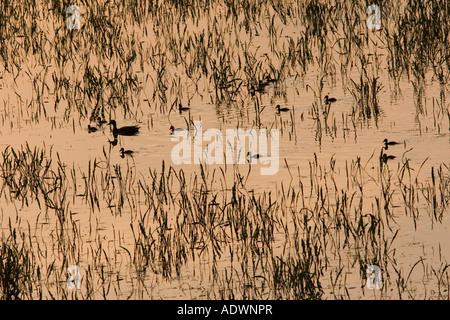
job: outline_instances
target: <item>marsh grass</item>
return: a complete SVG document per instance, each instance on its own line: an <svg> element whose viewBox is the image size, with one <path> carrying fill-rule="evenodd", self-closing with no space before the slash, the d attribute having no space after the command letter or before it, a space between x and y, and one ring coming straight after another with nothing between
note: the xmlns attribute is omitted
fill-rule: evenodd
<svg viewBox="0 0 450 320"><path fill-rule="evenodd" d="M367 173L359 158L347 165L344 185L334 171L337 162L331 160L329 167L320 165L317 160L310 162L309 180L299 179L298 187L281 185L281 193L277 195L263 192L258 194L245 188L246 177L238 173L231 177L221 170L213 172L201 165L199 172L188 179L183 171L162 165L161 171L150 170L150 180L135 178L131 167L90 165L88 174L73 172L69 175L56 172L66 167L63 163L45 165L46 176L51 176L61 185L49 192L43 178L34 181L41 186L32 189L45 190L31 195L44 207L49 224L40 225L40 236L35 231L10 224L9 235L3 234L2 251L2 289L4 299L29 298L43 295L44 287L50 296L64 298L80 296L86 298L122 296L118 279L126 277L129 267L136 276L131 296L141 296L150 290L148 276L152 274L168 281L185 276L185 272L205 259L209 262L203 266L203 277L208 275L215 279L207 289L209 297L312 299L324 298L324 287L332 286L335 297L344 297L341 290L347 285L342 273L355 263L359 265L362 278L368 265L375 264L381 266L385 272L385 286L390 287L389 269L396 270L394 240L398 231L392 211L392 202L396 193L402 194L406 212L414 224L425 217L419 216L417 204L424 203L431 223L442 222L444 210L450 199L448 184L449 167L432 168L430 181L420 181L412 176L409 162L405 161L397 173L391 171L388 164L380 161L379 175L375 183L380 193L371 202L364 197L367 181ZM2 174L3 196L22 203L22 198L15 199L15 184L11 172L22 172L27 169L30 176L41 177L41 166L31 166L11 148L4 151L3 157L9 161ZM126 211L133 242L125 244L122 236L114 231L112 242L102 240L96 211L108 208L119 221ZM70 261L80 262L90 260L84 279L85 287L75 295L63 289L64 272ZM81 199L92 209L88 221L74 220L73 204L69 202L80 191L71 180L79 174L85 182ZM440 286L445 285L448 269L444 265L434 274ZM28 240L33 232L33 237L42 236L49 231L52 239L51 245ZM28 148L22 151L30 159L47 153ZM398 274L397 284L404 292L408 287L408 279ZM395 176L401 183L397 188L391 183ZM117 260L128 261L125 271ZM33 206L31 202L24 202L24 206ZM282 252L274 249L281 244ZM231 273L239 276L230 278ZM36 225L40 224L38 215Z"/></svg>

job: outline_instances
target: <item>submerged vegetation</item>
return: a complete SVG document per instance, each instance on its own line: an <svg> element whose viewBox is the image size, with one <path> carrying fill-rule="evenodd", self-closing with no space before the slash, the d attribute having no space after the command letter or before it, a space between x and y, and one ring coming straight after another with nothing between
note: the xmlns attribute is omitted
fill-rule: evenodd
<svg viewBox="0 0 450 320"><path fill-rule="evenodd" d="M448 94L449 66L450 2L442 0L412 1L374 1L382 10L382 29L370 32L366 25L366 1L222 1L204 0L180 1L87 1L81 8L81 29L67 28L67 3L43 0L30 4L6 0L0 3L0 90L4 105L0 112L1 159L0 164L0 299L144 299L148 298L245 299L346 299L362 298L403 299L450 299L449 263L440 243L426 253L425 244L413 245L422 255L404 254L405 245L398 247L399 237L410 239L401 228L431 232L447 222L450 199L450 168L447 162L427 167L426 154L419 165L413 164L406 151L393 163L381 154L366 158L327 159L328 163L320 163L317 155L305 162L308 170L297 170L284 159L291 180L280 179L272 186L256 189L250 184L251 165L218 166L196 165L194 172L163 162L158 166L139 171L132 156L116 163L113 150L117 137L101 156L74 165L63 159L63 152L47 145L16 144L3 140L8 130L49 122L53 131L71 127L74 135L86 121L147 120L148 128L162 119L168 123L179 116L189 127L193 122L197 102L208 103L222 124L260 128L278 128L290 142L298 142L297 129L306 122L319 147L324 140L344 139L377 125L384 114L379 92L389 90L394 99L400 99L403 83L413 87L416 128L419 136L425 128L438 134L450 131ZM313 103L302 111L290 106L281 116L270 104L286 104L298 85L303 87ZM381 290L365 289L368 266L378 265L383 273ZM67 268L73 264L81 269L81 289L67 289ZM324 98L331 88L339 86L350 98L343 109L341 100L326 104ZM426 99L428 85L436 83L439 92L431 111ZM190 106L189 112L181 114L181 105ZM230 110L235 110L235 118L229 119Z"/></svg>

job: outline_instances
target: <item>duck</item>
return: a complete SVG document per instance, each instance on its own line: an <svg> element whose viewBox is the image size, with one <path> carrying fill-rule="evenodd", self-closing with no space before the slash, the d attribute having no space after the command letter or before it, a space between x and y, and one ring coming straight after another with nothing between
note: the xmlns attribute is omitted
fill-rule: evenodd
<svg viewBox="0 0 450 320"><path fill-rule="evenodd" d="M385 146L390 145L395 145L400 144L400 143L393 141L389 141L389 140L385 138L383 141L383 144L384 142Z"/></svg>
<svg viewBox="0 0 450 320"><path fill-rule="evenodd" d="M258 154L253 155L252 156L250 152L247 152L247 157L255 158L258 159L262 157L262 155Z"/></svg>
<svg viewBox="0 0 450 320"><path fill-rule="evenodd" d="M332 97L330 98L327 94L325 97L325 104L330 104L337 101L337 99Z"/></svg>
<svg viewBox="0 0 450 320"><path fill-rule="evenodd" d="M183 111L187 111L191 109L188 107L183 107L181 103L179 103L179 109L180 115Z"/></svg>
<svg viewBox="0 0 450 320"><path fill-rule="evenodd" d="M389 155L383 154L382 157L383 162L385 163L389 160L395 159L396 157L392 155Z"/></svg>
<svg viewBox="0 0 450 320"><path fill-rule="evenodd" d="M174 134L175 131L183 131L184 129L179 128L175 128L173 127L175 126L171 125L170 129L169 129L172 135L173 134Z"/></svg>
<svg viewBox="0 0 450 320"><path fill-rule="evenodd" d="M279 106L281 105L277 105L276 107L277 113L284 112L286 112L290 110L289 108L283 107L283 108Z"/></svg>
<svg viewBox="0 0 450 320"><path fill-rule="evenodd" d="M171 124L169 131L170 129L170 133L173 137L173 135L185 135L189 136L189 130L187 129L180 128L176 128L172 125Z"/></svg>
<svg viewBox="0 0 450 320"><path fill-rule="evenodd" d="M132 156L134 152L135 151L130 150L126 150L122 147L120 150L121 154L121 156L123 159L125 155L129 155Z"/></svg>
<svg viewBox="0 0 450 320"><path fill-rule="evenodd" d="M91 127L89 124L88 126L88 132L90 133L98 131L98 128L96 127Z"/></svg>
<svg viewBox="0 0 450 320"><path fill-rule="evenodd" d="M255 159L259 159L263 157L262 155L258 154L253 155L249 152L247 152L247 157L249 158L248 161L249 163L253 161L250 160Z"/></svg>
<svg viewBox="0 0 450 320"><path fill-rule="evenodd" d="M133 136L137 135L139 131L139 127L137 126L126 126L118 128L115 120L111 120L108 124L113 126L113 134L116 138L117 135L129 136Z"/></svg>

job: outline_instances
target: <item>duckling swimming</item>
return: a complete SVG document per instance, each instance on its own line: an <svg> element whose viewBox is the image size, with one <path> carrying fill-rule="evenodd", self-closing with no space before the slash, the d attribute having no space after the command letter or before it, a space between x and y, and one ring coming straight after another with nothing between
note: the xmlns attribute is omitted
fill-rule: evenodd
<svg viewBox="0 0 450 320"><path fill-rule="evenodd" d="M122 147L120 150L121 154L121 156L123 159L125 155L127 155L132 156L134 152L135 151L130 150L126 150Z"/></svg>
<svg viewBox="0 0 450 320"><path fill-rule="evenodd" d="M183 111L187 111L191 109L188 107L183 107L181 103L179 103L179 109L180 115Z"/></svg>
<svg viewBox="0 0 450 320"><path fill-rule="evenodd" d="M96 127L91 127L89 124L88 126L88 132L90 133L98 131L98 128Z"/></svg>
<svg viewBox="0 0 450 320"><path fill-rule="evenodd" d="M277 113L284 112L286 112L290 110L289 108L283 107L283 108L279 106L281 105L277 105L276 108Z"/></svg>
<svg viewBox="0 0 450 320"><path fill-rule="evenodd" d="M251 153L249 152L247 152L247 157L258 159L262 157L260 154L251 155Z"/></svg>
<svg viewBox="0 0 450 320"><path fill-rule="evenodd" d="M171 125L170 129L169 129L172 136L175 132L180 132L185 131L187 130L179 128L175 128L173 127L175 126Z"/></svg>
<svg viewBox="0 0 450 320"><path fill-rule="evenodd" d="M330 104L337 101L337 99L332 97L330 99L328 95L326 95L325 98L325 104Z"/></svg>
<svg viewBox="0 0 450 320"><path fill-rule="evenodd" d="M382 161L385 163L387 163L388 160L391 160L396 158L396 157L392 155L388 155L384 154L382 156Z"/></svg>
<svg viewBox="0 0 450 320"><path fill-rule="evenodd" d="M393 141L388 141L388 139L384 139L383 141L384 145L384 149L387 150L389 145L390 146L401 144L400 143Z"/></svg>

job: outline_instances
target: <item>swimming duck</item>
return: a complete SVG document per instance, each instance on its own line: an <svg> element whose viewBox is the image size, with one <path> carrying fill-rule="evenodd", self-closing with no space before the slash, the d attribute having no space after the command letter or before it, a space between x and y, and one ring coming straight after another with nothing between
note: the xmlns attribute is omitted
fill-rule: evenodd
<svg viewBox="0 0 450 320"><path fill-rule="evenodd" d="M332 96L330 99L328 95L326 95L325 98L325 104L329 104L337 101L337 100L336 98L332 98Z"/></svg>
<svg viewBox="0 0 450 320"><path fill-rule="evenodd" d="M384 146L382 147L386 150L388 150L388 146L392 146L395 145L400 144L400 143L393 141L389 141L386 139L383 140Z"/></svg>
<svg viewBox="0 0 450 320"><path fill-rule="evenodd" d="M385 163L389 160L395 159L396 158L395 156L383 154L382 157L383 162Z"/></svg>
<svg viewBox="0 0 450 320"><path fill-rule="evenodd" d="M179 103L179 109L180 115L183 111L187 111L191 109L188 107L182 107L182 105L183 104Z"/></svg>
<svg viewBox="0 0 450 320"><path fill-rule="evenodd" d="M113 135L115 136L119 135L128 136L132 136L137 135L139 131L139 127L137 126L126 126L119 128L117 128L116 122L115 120L111 120L108 124L113 126Z"/></svg>
<svg viewBox="0 0 450 320"><path fill-rule="evenodd" d="M98 131L98 128L96 127L91 127L89 124L88 126L88 131L89 133Z"/></svg>
<svg viewBox="0 0 450 320"><path fill-rule="evenodd" d="M131 150L126 150L122 147L120 150L121 154L121 156L123 159L125 155L128 155L132 156L134 152Z"/></svg>
<svg viewBox="0 0 450 320"><path fill-rule="evenodd" d="M396 145L400 143L393 141L388 141L388 139L384 139L383 142L385 145Z"/></svg>
<svg viewBox="0 0 450 320"><path fill-rule="evenodd" d="M247 152L247 157L258 159L262 157L260 154L251 155L251 153L249 152Z"/></svg>
<svg viewBox="0 0 450 320"><path fill-rule="evenodd" d="M290 110L290 109L285 107L281 108L280 105L277 105L276 107L277 113L284 112L286 112Z"/></svg>
<svg viewBox="0 0 450 320"><path fill-rule="evenodd" d="M187 129L180 128L176 128L172 125L171 125L169 130L171 135L180 135L180 134L189 136L189 130ZM196 131L197 133L197 130Z"/></svg>
<svg viewBox="0 0 450 320"><path fill-rule="evenodd" d="M251 160L255 159L259 159L264 157L263 156L259 154L252 155L249 151L248 153L247 151L248 163L252 163L253 161Z"/></svg>

